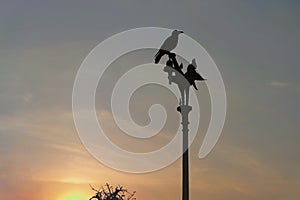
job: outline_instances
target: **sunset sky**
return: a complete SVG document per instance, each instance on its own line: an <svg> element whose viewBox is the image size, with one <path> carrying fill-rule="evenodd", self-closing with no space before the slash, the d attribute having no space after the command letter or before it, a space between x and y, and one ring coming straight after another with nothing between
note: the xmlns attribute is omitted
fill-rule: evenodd
<svg viewBox="0 0 300 200"><path fill-rule="evenodd" d="M168 199L181 199L181 160L162 170L145 174L131 174L115 171L105 166L91 156L79 140L72 117L72 91L74 79L82 61L95 46L112 35L132 28L151 26L184 30L186 34L198 41L209 53L216 63L223 77L226 89L228 106L226 122L220 139L213 151L204 159L200 160L197 155L206 130L209 117L204 115L198 136L191 147L190 186L190 199L223 200L294 200L300 198L300 134L298 125L300 121L300 64L299 60L300 44L300 2L295 0L236 1L232 0L185 0L118 1L48 0L44 1L32 0L1 0L0 11L0 199L37 200L86 200L94 194L88 184L98 187L108 182L114 185L123 185L131 191L137 190L137 200ZM98 119L103 120L112 140L121 146L133 146L139 151L153 150L164 144L174 130L173 124L166 124L166 135L162 134L149 142L140 143L127 139L120 139L120 132L112 123L112 116L106 105L107 95L96 93ZM145 102L151 104L154 99L171 107L171 122L179 123L179 117L175 110L177 102L172 96L158 88L148 88L150 97L136 94L136 112L132 114L142 124L146 114L142 108ZM206 88L203 84L198 84L199 90L203 96L202 104L204 113L208 112L209 103ZM110 77L119 73L117 63Z"/></svg>

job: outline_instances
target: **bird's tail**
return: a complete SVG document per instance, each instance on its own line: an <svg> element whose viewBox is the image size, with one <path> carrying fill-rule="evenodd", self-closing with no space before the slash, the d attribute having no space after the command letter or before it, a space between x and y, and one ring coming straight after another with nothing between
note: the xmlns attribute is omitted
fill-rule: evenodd
<svg viewBox="0 0 300 200"><path fill-rule="evenodd" d="M161 52L161 48L155 55L154 57L155 59L155 64L159 63L160 60L163 55L162 50Z"/></svg>
<svg viewBox="0 0 300 200"><path fill-rule="evenodd" d="M162 50L159 49L155 55L154 58L156 58L161 52L160 51Z"/></svg>

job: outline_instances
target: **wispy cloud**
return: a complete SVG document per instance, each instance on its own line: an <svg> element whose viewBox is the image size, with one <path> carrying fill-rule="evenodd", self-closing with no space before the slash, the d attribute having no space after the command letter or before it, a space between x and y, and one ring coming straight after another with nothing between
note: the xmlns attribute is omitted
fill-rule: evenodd
<svg viewBox="0 0 300 200"><path fill-rule="evenodd" d="M277 81L272 81L266 84L273 87L285 87L291 85L287 82Z"/></svg>

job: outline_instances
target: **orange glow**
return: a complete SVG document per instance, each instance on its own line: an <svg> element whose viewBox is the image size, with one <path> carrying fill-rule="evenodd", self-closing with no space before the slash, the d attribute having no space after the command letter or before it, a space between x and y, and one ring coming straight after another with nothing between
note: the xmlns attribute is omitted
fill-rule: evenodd
<svg viewBox="0 0 300 200"><path fill-rule="evenodd" d="M57 200L84 200L89 199L89 195L84 194L79 192L70 192L65 194L64 194L60 196Z"/></svg>

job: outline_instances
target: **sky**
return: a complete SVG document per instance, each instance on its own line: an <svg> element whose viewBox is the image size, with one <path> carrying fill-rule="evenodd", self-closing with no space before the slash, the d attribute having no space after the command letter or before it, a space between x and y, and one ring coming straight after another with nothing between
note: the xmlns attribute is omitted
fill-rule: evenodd
<svg viewBox="0 0 300 200"><path fill-rule="evenodd" d="M115 185L122 184L131 191L137 190L136 199L147 200L156 198L165 199L181 199L181 160L162 170L145 174L129 174L110 169L92 157L81 143L75 128L72 115L72 89L77 71L87 54L99 43L112 35L132 28L152 26L184 30L186 34L198 41L207 51L215 61L222 75L226 89L228 106L226 122L220 139L213 151L203 160L198 159L197 154L207 127L208 117L204 117L197 137L190 149L190 199L227 200L258 200L262 199L283 200L300 199L300 151L299 146L300 138L298 124L300 120L300 83L299 79L300 25L300 2L295 0L235 1L198 0L108 1L53 0L49 1L27 0L1 0L0 13L0 194L0 199L42 200L82 200L94 195L88 185L100 186L107 182ZM112 116L107 107L107 95L96 93L98 118L103 121L110 133L108 137L121 146L133 146L140 151L158 148L169 139L162 134L150 141L142 143L119 138L119 131L112 122ZM178 115L171 107L177 103L173 96L155 87L146 89L151 92L135 96L136 108L132 116L140 123L147 121L145 106L158 101L169 107L172 122L179 121ZM205 86L198 84L199 90L203 92L203 105L204 113L208 112L209 102ZM108 79L121 72L120 64L116 64ZM174 130L173 123L167 123L165 130L169 137Z"/></svg>

